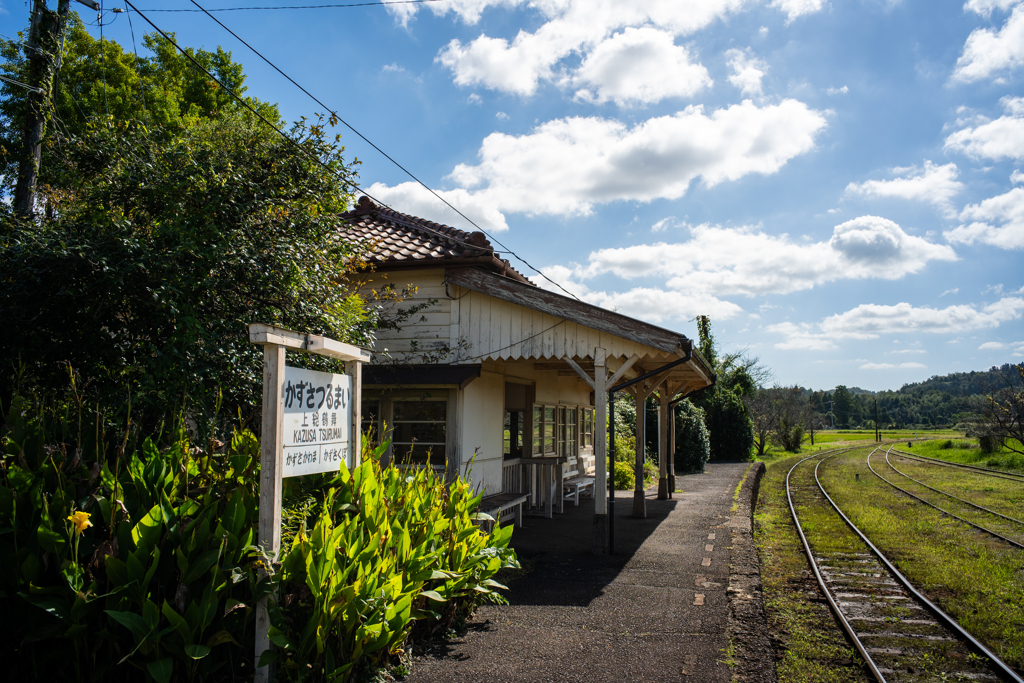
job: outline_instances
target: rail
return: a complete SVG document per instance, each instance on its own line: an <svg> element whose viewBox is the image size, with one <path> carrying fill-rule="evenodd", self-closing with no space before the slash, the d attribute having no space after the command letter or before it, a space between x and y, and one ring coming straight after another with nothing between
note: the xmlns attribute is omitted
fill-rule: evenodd
<svg viewBox="0 0 1024 683"><path fill-rule="evenodd" d="M797 462L787 473L786 482L787 495L791 512L813 571L829 603L844 629L867 664L874 678L881 683L885 683L884 677L841 611L825 582L796 513L790 482L791 475L796 468L811 458L820 457L814 468L814 479L821 494L845 523L871 551L886 570L920 604L925 606L944 626L952 631L979 653L986 657L1003 676L1015 683L1024 683L1023 679L1003 661L969 633L939 607L922 595L894 565L843 512L825 489L819 477L818 469L823 462L841 453L858 449L848 448L825 454L814 454ZM875 448L871 453L878 452L881 448Z"/></svg>

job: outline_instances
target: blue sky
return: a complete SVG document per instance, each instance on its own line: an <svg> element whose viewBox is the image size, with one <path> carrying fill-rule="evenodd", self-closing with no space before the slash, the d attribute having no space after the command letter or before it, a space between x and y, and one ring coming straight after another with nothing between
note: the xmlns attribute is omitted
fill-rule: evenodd
<svg viewBox="0 0 1024 683"><path fill-rule="evenodd" d="M695 336L694 315L709 314L719 343L729 350L746 348L774 370L776 382L826 389L840 383L878 390L954 371L978 369L1024 359L1024 87L1024 0L452 0L426 3L340 9L222 12L216 16L504 244L587 301ZM250 95L278 103L288 119L312 115L318 107L203 14L154 11L149 18L187 45L229 49L246 68ZM366 144L340 129L367 191L400 211L472 229ZM13 35L27 23L28 3L0 0L0 34ZM105 35L131 47L126 15L105 14ZM185 0L136 0L140 9L190 9ZM219 0L213 8L292 3ZM148 27L135 15L136 40Z"/></svg>

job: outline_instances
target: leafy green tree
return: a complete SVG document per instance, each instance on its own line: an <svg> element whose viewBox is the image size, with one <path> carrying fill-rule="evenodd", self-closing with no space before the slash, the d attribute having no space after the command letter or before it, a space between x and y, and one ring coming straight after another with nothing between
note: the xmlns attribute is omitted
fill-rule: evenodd
<svg viewBox="0 0 1024 683"><path fill-rule="evenodd" d="M845 385L838 385L833 393L832 400L834 404L833 410L835 419L838 426L849 426L854 408L854 403L853 396Z"/></svg>
<svg viewBox="0 0 1024 683"><path fill-rule="evenodd" d="M0 317L9 332L0 338L0 358L22 365L17 379L4 367L0 398L9 397L15 380L26 390L48 392L67 385L67 366L79 373L79 386L107 406L124 411L130 405L154 421L177 407L193 416L210 415L221 402L233 413L259 404L262 376L260 348L248 342L246 326L252 322L272 323L358 342L367 340L362 300L345 285L345 275L358 258L338 216L349 204L350 173L337 142L327 139L323 125L298 124L291 134L302 142L294 145L239 112L201 122L172 137L163 129L135 124L90 128L84 137L67 142L65 164L81 185L64 193L51 193L52 219L21 223L6 215L0 223L8 227L0 237Z"/></svg>
<svg viewBox="0 0 1024 683"><path fill-rule="evenodd" d="M75 176L61 177L67 170L59 160L68 139L86 135L90 126L103 125L109 120L114 122L137 121L171 138L187 128L207 120L227 116L244 109L230 94L198 69L166 40L156 33L146 34L141 41L151 55L139 57L124 50L116 41L96 41L86 30L78 15L72 11L69 18L64 46L53 90L48 143L44 147L40 184L55 187L75 186ZM25 126L26 100L22 87L0 81L0 189L9 191L17 177L17 162ZM232 60L231 54L219 47L213 51L185 47L187 52L229 89L241 95L246 91L243 66ZM3 39L0 43L0 74L26 83L28 65L19 42ZM277 106L246 97L246 102L272 123L280 123Z"/></svg>
<svg viewBox="0 0 1024 683"><path fill-rule="evenodd" d="M756 358L751 359L739 354L728 354L720 357L711 329L710 319L706 316L698 316L699 351L716 371L717 379L715 387L697 397L693 403L703 410L705 422L710 438L710 460L748 460L755 440L753 429L746 407L740 397L756 385L756 378L769 374Z"/></svg>
<svg viewBox="0 0 1024 683"><path fill-rule="evenodd" d="M701 473L710 457L710 436L704 421L704 415L700 408L694 405L688 400L683 400L676 405L675 414L675 441L674 466L677 473Z"/></svg>

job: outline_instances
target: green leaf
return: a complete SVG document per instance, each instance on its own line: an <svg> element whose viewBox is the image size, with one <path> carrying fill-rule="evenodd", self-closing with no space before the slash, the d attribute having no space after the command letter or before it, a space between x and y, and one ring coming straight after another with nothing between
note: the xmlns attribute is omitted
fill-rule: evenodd
<svg viewBox="0 0 1024 683"><path fill-rule="evenodd" d="M137 640L145 638L151 631L142 616L133 612L122 611L106 610L106 614L116 621L130 630Z"/></svg>
<svg viewBox="0 0 1024 683"><path fill-rule="evenodd" d="M219 553L219 549L205 551L189 568L182 581L187 585L194 581L206 572L216 563Z"/></svg>
<svg viewBox="0 0 1024 683"><path fill-rule="evenodd" d="M166 657L156 661L147 663L147 670L154 679L159 683L169 683L173 674L174 664L172 657Z"/></svg>
<svg viewBox="0 0 1024 683"><path fill-rule="evenodd" d="M423 596L435 601L443 602L447 599L443 597L436 591L432 590L422 591L419 595Z"/></svg>
<svg viewBox="0 0 1024 683"><path fill-rule="evenodd" d="M184 650L188 656L195 660L198 660L203 658L210 654L211 650L210 646L196 644L184 645Z"/></svg>
<svg viewBox="0 0 1024 683"><path fill-rule="evenodd" d="M223 629L213 634L206 642L206 645L212 648L218 645L231 642L230 643L241 646L229 631Z"/></svg>
<svg viewBox="0 0 1024 683"><path fill-rule="evenodd" d="M37 532L37 537L42 548L46 551L57 556L62 556L66 543L65 539L58 533L46 527L40 527Z"/></svg>

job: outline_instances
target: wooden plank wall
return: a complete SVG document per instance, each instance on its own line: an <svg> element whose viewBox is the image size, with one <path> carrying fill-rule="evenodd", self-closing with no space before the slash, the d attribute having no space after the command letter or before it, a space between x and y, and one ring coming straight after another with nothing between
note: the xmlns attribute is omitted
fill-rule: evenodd
<svg viewBox="0 0 1024 683"><path fill-rule="evenodd" d="M669 354L645 345L634 342L510 302L451 285L450 290L459 290L459 305L457 316L453 318L453 326L458 325L461 338L466 341L468 348L459 358L476 362L483 360L542 359L557 359L567 355L582 358L591 357L596 346L604 347L610 357L628 357L635 353L648 358L667 358Z"/></svg>

